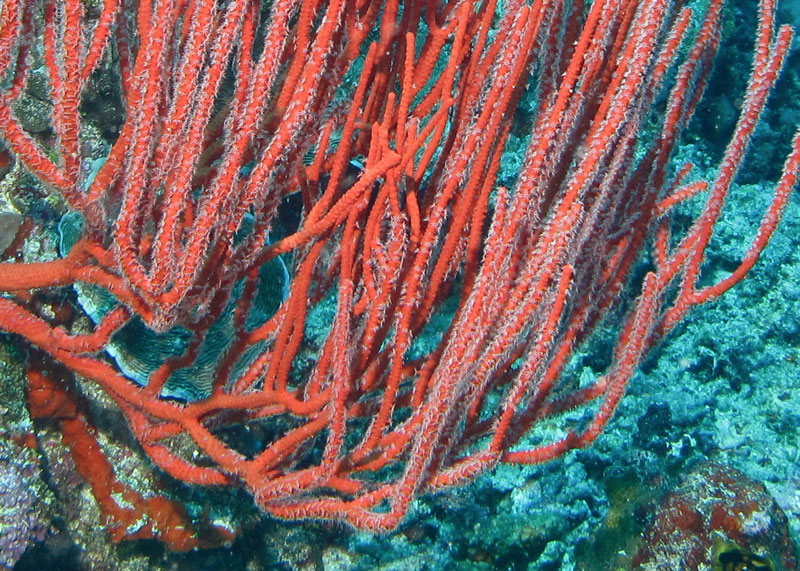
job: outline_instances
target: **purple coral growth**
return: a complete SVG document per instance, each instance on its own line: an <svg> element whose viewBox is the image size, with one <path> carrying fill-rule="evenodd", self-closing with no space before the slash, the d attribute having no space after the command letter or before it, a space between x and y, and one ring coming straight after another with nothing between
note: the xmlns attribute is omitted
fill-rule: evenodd
<svg viewBox="0 0 800 571"><path fill-rule="evenodd" d="M46 505L35 492L39 486L40 470L34 454L18 445L6 435L0 435L0 567L7 568L13 567L31 545L44 540L49 529Z"/></svg>

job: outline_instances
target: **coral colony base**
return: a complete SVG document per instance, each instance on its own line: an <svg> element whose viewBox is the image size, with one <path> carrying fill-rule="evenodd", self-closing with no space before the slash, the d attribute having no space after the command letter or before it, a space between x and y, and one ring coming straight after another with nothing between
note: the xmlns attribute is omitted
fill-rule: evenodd
<svg viewBox="0 0 800 571"><path fill-rule="evenodd" d="M73 374L99 388L128 421L126 428L152 463L182 483L247 489L259 507L278 518L329 520L380 533L396 528L418 495L459 485L503 463L541 463L592 444L611 418L641 357L693 308L726 292L749 273L777 225L800 171L800 135L796 136L757 232L743 239L743 254L726 276L712 281L703 271L705 254L753 133L789 49L793 31L775 24L775 2L760 1L752 68L733 132L712 178L698 179L692 164L675 162L673 152L703 94L720 41L723 1L710 0L702 8L668 0L495 1L245 0L103 0L3 0L0 21L0 135L14 177L33 176L59 217L59 257L25 247L55 227L30 213L3 218L6 261L0 265L0 329L26 344L29 413L56 423L116 540L155 536L177 551L228 539L220 526L201 533L178 501L133 491L105 456ZM605 372L587 381L562 373L572 354L610 315L620 323ZM501 164L510 139L525 141L517 172L504 176ZM38 89L51 100L40 130L25 104ZM703 203L692 220L674 226L673 213L688 199ZM586 410L582 425L564 423L565 413ZM25 190L21 182L3 187L18 199Z"/></svg>

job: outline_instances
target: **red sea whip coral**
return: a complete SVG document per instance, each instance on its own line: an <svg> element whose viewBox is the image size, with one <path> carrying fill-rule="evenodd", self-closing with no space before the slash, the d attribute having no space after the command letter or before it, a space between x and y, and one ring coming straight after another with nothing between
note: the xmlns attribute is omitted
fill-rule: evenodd
<svg viewBox="0 0 800 571"><path fill-rule="evenodd" d="M280 517L337 520L378 532L396 527L418 494L465 482L501 462L538 463L591 443L610 419L641 356L692 308L725 292L749 272L777 224L800 169L800 136L795 139L772 201L738 266L720 282L700 284L704 255L744 152L789 48L792 31L774 26L774 1L762 0L752 70L739 119L713 181L692 180L691 165L670 165L673 148L700 100L719 41L722 1L713 0L702 14L669 0L537 1L466 1L288 0L266 4L249 0L107 0L91 15L80 0L4 0L0 23L0 135L11 154L85 221L82 237L61 260L0 264L0 328L21 337L104 389L126 416L134 437L154 463L179 480L198 484L245 486L262 508ZM93 73L116 73L125 119L98 172L91 172L82 139L89 129L80 110ZM626 311L607 372L583 387L561 373L570 355L606 315ZM108 306L97 310L93 327L66 329L34 303L39 292L74 284L104 293ZM110 354L117 337L130 324L185 341L138 379ZM34 78L36 63L45 71L52 99L52 136L35 139L15 116L14 105ZM279 258L289 269L288 293L274 312L260 315L257 301L266 287L261 266ZM511 130L521 130L528 147L516 181L506 189L496 181ZM671 217L676 204L700 194L705 206L685 231L672 235ZM169 389L182 372L203 370L203 393L186 403ZM308 322L320 307L330 307L328 334L314 342L306 336ZM264 438L246 449L225 435L240 426L261 428ZM300 222L279 232L279 211L297 194ZM561 412L586 406L589 420L582 427L560 427ZM524 446L522 436L541 424L551 426L552 439ZM535 111L524 127L513 122L523 97ZM215 324L227 319L232 333L217 340ZM430 323L449 318L447 330L431 336ZM651 262L641 279L634 270L646 252ZM210 344L220 342L215 359L204 359Z"/></svg>

